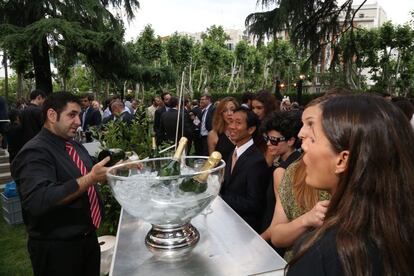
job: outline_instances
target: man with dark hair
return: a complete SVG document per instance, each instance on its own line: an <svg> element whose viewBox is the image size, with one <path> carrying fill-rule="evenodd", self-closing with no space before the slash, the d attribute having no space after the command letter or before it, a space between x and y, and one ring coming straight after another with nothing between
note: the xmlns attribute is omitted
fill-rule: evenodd
<svg viewBox="0 0 414 276"><path fill-rule="evenodd" d="M176 97L172 97L169 102L170 107L169 111L165 112L161 115L159 137L158 135L157 139L160 143L164 142L168 142L173 143L175 142L177 128L178 106L178 100ZM181 109L180 115L178 119L179 123L178 126L178 141L184 135L190 142L192 133L191 126L188 121L190 120L189 116L183 107ZM182 125L183 121L184 116L184 126ZM188 147L192 144L188 143Z"/></svg>
<svg viewBox="0 0 414 276"><path fill-rule="evenodd" d="M161 98L164 105L165 106L160 107L155 111L154 118L154 127L155 137L160 137L160 124L161 116L164 112L168 111L170 107L170 103L169 102L172 97L170 93L169 92L165 92L161 94ZM160 141L157 141L157 144L160 145Z"/></svg>
<svg viewBox="0 0 414 276"><path fill-rule="evenodd" d="M46 98L46 94L41 90L37 89L30 92L30 102L26 108L22 110L20 115L20 119L22 135L22 146L30 140L39 133L41 129L43 124L42 111L42 106Z"/></svg>
<svg viewBox="0 0 414 276"><path fill-rule="evenodd" d="M211 101L211 97L208 93L204 93L200 99L200 106L202 109L200 128L201 146L201 155L206 156L208 156L208 145L207 140L208 134L212 129L212 120L214 112L214 107Z"/></svg>
<svg viewBox="0 0 414 276"><path fill-rule="evenodd" d="M98 126L100 125L102 121L102 117L99 111L93 108L92 103L94 99L93 95L89 94L83 94L80 96L81 108L82 106L81 119L81 124L83 131L87 131L88 130L90 126Z"/></svg>
<svg viewBox="0 0 414 276"><path fill-rule="evenodd" d="M243 106L234 111L233 120L229 126L230 139L237 145L233 153L226 162L227 163L224 180L220 193L224 201L257 232L260 231L261 222L265 206L265 194L267 185L271 176L271 174L263 155L253 142L253 137L257 129L259 121L256 115L251 111Z"/></svg>
<svg viewBox="0 0 414 276"><path fill-rule="evenodd" d="M109 156L95 165L85 148L79 143L73 140L80 125L80 103L77 96L67 92L58 92L50 95L43 105L43 112L45 121L40 133L27 143L17 155L11 166L12 177L16 182L22 205L22 212L28 235L28 248L34 275L99 275L100 269L100 248L97 240L96 231L101 221L103 213L103 206L100 201L96 185L100 181L105 181L107 169L104 165L109 161Z"/></svg>
<svg viewBox="0 0 414 276"><path fill-rule="evenodd" d="M241 106L251 109L251 103L254 97L254 94L250 92L245 92L244 94L243 92L242 98L242 102Z"/></svg>

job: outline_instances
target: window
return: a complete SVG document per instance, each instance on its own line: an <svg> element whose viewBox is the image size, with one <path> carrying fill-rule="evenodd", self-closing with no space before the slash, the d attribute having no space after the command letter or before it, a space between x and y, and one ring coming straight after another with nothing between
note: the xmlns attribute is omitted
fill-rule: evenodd
<svg viewBox="0 0 414 276"><path fill-rule="evenodd" d="M363 13L359 13L359 18L364 18L365 16L365 14Z"/></svg>

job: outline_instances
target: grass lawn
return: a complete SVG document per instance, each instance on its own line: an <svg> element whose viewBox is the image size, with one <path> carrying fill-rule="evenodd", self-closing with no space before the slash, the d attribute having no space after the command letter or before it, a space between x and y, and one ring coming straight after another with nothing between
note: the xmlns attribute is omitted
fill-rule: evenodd
<svg viewBox="0 0 414 276"><path fill-rule="evenodd" d="M0 275L11 275L15 276L19 275L26 276L33 275L31 264L27 250L27 241L26 232L24 224L14 225L10 225L6 222L2 216L0 218Z"/></svg>
<svg viewBox="0 0 414 276"><path fill-rule="evenodd" d="M24 224L14 225L10 225L3 219L1 209L0 212L0 276L29 276L33 275L30 259L27 250L27 236ZM111 225L104 221L101 228L98 232L98 236L107 234L108 229Z"/></svg>

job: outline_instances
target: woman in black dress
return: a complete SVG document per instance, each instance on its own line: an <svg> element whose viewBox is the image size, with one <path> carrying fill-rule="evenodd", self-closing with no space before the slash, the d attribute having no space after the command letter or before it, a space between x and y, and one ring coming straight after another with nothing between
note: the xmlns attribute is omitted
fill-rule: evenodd
<svg viewBox="0 0 414 276"><path fill-rule="evenodd" d="M208 137L208 141L209 155L214 151L219 151L222 155L223 160L227 162L229 158L234 150L235 146L229 137L228 130L228 126L232 119L233 113L234 111L239 105L236 99L232 97L227 97L222 99L214 112L212 124L212 129L209 133Z"/></svg>

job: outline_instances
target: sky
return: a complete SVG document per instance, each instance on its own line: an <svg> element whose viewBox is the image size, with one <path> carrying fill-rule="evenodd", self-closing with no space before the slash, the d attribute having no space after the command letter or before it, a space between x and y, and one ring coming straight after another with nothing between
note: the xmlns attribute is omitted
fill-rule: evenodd
<svg viewBox="0 0 414 276"><path fill-rule="evenodd" d="M126 41L129 41L139 35L146 25L151 24L157 35L164 36L170 35L176 31L181 32L202 32L214 24L221 25L226 29L244 29L244 21L248 14L261 11L261 6L256 6L256 0L151 0L139 0L140 4L140 8L136 13L136 18L130 23L125 22L126 29ZM388 20L391 20L395 24L403 24L407 22L411 19L409 12L414 10L414 0L377 0L386 12ZM354 2L356 5L362 1L356 0ZM368 0L368 3L373 3L373 0Z"/></svg>

